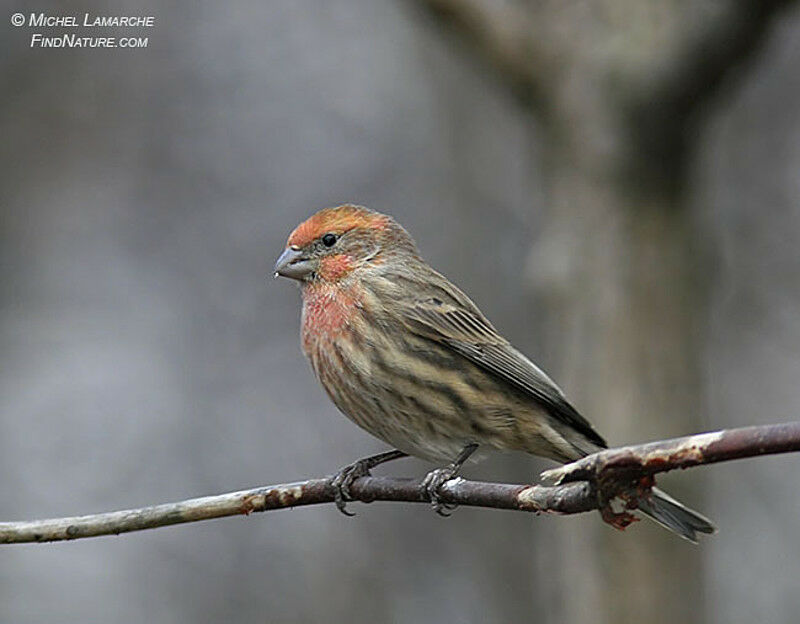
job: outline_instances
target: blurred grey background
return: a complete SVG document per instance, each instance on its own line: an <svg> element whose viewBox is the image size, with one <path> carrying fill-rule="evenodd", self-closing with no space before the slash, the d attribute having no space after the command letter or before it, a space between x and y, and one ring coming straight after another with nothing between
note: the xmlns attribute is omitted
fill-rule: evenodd
<svg viewBox="0 0 800 624"><path fill-rule="evenodd" d="M482 2L386 0L317 0L308 2L70 3L4 2L0 42L0 475L0 521L70 515L130 507L316 476L384 448L336 412L314 380L298 348L299 296L293 284L266 279L293 226L321 207L352 200L392 214L414 235L425 257L472 296L502 332L549 371L613 445L713 429L797 419L800 408L800 11L737 16L739 27L761 29L726 61L734 71L686 75L719 84L683 108L701 111L680 125L622 124L580 125L610 99L582 86L597 64L627 59L612 101L626 98L626 72L638 71L673 32L692 32L749 3L693 3L684 23L656 14L657 28L642 40L613 38L615 50L573 33L602 23L635 35L636 3L619 2L619 14L593 15L588 3L564 3L559 32L567 39L548 61L574 70L538 81L520 75L469 10ZM618 534L593 514L566 519L462 508L446 521L420 505L353 505L355 519L322 506L61 544L0 548L0 622L438 622L579 621L790 622L800 610L800 487L797 457L783 456L701 468L662 479L668 490L716 520L721 532L696 548L644 523ZM156 16L147 49L133 50L30 49L30 29L10 26L13 12ZM548 464L531 458L499 457L466 469L469 477L530 482ZM407 459L381 469L382 474L421 475L431 466ZM495 2L492 9L536 11L535 3ZM631 136L657 137L653 145L624 150ZM699 44L688 61L714 56ZM671 98L646 96L667 109ZM570 38L583 55L570 56Z"/></svg>

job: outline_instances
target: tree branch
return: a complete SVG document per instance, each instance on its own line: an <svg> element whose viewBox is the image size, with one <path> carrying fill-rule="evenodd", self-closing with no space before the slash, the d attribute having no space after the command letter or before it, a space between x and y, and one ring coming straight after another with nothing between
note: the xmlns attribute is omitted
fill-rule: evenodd
<svg viewBox="0 0 800 624"><path fill-rule="evenodd" d="M598 481L609 477L614 481L645 477L668 471L756 456L800 451L800 421L780 424L756 426L725 430L606 450L543 473L542 477L547 481L559 484L581 480Z"/></svg>
<svg viewBox="0 0 800 624"><path fill-rule="evenodd" d="M469 481L458 478L443 485L442 500L449 504L556 514L574 514L598 509L603 501L623 492L630 497L632 484L641 489L642 479L665 471L755 456L800 451L800 422L733 429L602 451L562 467L545 472L543 476L557 482L554 486L506 484ZM50 542L117 534L222 517L301 506L334 502L334 492L328 479L312 479L298 483L275 485L142 508L67 518L0 523L0 544ZM355 481L350 489L355 500L363 501L427 502L420 480L365 477Z"/></svg>

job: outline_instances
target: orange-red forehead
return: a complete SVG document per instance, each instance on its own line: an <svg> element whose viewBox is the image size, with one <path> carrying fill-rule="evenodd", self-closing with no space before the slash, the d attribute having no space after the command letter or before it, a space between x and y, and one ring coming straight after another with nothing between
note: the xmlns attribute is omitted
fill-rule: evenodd
<svg viewBox="0 0 800 624"><path fill-rule="evenodd" d="M292 246L303 247L329 232L340 234L358 227L383 229L387 226L388 218L384 215L353 206L342 206L337 208L321 210L299 225L295 229L288 238L287 245Z"/></svg>

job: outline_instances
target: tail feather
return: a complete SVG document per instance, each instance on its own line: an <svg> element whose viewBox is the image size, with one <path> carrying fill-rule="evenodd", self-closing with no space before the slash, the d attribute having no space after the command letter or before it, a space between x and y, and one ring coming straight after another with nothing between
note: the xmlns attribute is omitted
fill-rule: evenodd
<svg viewBox="0 0 800 624"><path fill-rule="evenodd" d="M652 488L652 497L640 499L638 508L642 513L669 530L693 543L697 543L697 533L712 534L717 531L711 521L695 511L688 508L658 488Z"/></svg>

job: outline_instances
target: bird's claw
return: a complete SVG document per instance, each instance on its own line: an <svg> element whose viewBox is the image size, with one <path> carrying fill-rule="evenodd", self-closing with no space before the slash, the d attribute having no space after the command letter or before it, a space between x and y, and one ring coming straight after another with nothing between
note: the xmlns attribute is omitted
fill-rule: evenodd
<svg viewBox="0 0 800 624"><path fill-rule="evenodd" d="M355 516L356 514L346 509L347 502L354 500L350 491L350 487L356 479L363 477L370 476L370 463L366 460L359 460L342 468L334 475L329 480L329 484L334 490L334 501L336 506L340 512L347 516Z"/></svg>
<svg viewBox="0 0 800 624"><path fill-rule="evenodd" d="M431 503L433 510L439 515L445 517L450 517L452 511L456 509L457 505L446 503L442 501L440 490L444 484L456 477L458 470L455 466L450 465L446 467L433 470L426 475L422 482L421 487L423 493Z"/></svg>
<svg viewBox="0 0 800 624"><path fill-rule="evenodd" d="M441 516L447 517L452 514L446 512L456 509L457 505L449 504L442 501L441 492L441 488L449 481L456 477L465 461L473 454L478 447L477 443L468 443L462 449L454 461L445 467L433 470L426 475L422 482L421 487L423 495L427 497L436 513Z"/></svg>
<svg viewBox="0 0 800 624"><path fill-rule="evenodd" d="M351 495L350 488L355 480L362 477L367 477L371 475L370 470L375 467L390 461L407 456L402 450L392 450L367 457L359 460L340 469L336 474L329 478L328 483L334 490L334 501L339 511L348 516L356 515L346 510L346 502L354 500Z"/></svg>

